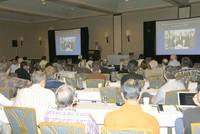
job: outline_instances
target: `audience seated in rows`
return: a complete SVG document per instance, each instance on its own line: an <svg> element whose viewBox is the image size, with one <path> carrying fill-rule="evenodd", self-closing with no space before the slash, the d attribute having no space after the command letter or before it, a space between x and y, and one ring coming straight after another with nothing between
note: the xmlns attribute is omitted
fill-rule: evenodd
<svg viewBox="0 0 200 134"><path fill-rule="evenodd" d="M137 69L138 62L134 60L133 60L129 61L129 62L127 66L128 71L129 73L128 74L123 76L121 79L121 85L123 85L123 83L129 79L136 79L143 80L144 79L142 75L138 74L135 73L135 72Z"/></svg>
<svg viewBox="0 0 200 134"><path fill-rule="evenodd" d="M17 74L18 78L29 80L30 80L30 75L28 71L30 67L30 65L27 65L29 64L25 61L22 61L20 64L20 68L19 68L14 72Z"/></svg>
<svg viewBox="0 0 200 134"><path fill-rule="evenodd" d="M163 74L163 69L159 67L158 66L158 62L155 60L151 60L149 63L150 69L145 69L145 76L148 81L148 78L156 76L162 76Z"/></svg>
<svg viewBox="0 0 200 134"><path fill-rule="evenodd" d="M109 74L113 71L112 70L108 68L108 60L107 59L103 59L101 62L101 66L100 69L102 74Z"/></svg>
<svg viewBox="0 0 200 134"><path fill-rule="evenodd" d="M200 76L200 70L190 67L192 62L190 58L188 57L183 57L181 60L181 66L182 68L178 70L177 74L186 74L190 75L190 80L194 82L198 81L197 80L197 77Z"/></svg>
<svg viewBox="0 0 200 134"><path fill-rule="evenodd" d="M45 88L57 88L64 84L64 83L56 79L55 73L56 73L55 67L51 66L49 66L45 68L45 72L47 79L46 80L46 84Z"/></svg>
<svg viewBox="0 0 200 134"><path fill-rule="evenodd" d="M175 79L176 74L177 70L177 68L173 66L167 66L164 71L164 76L163 76L167 82L167 83L164 84L158 91L156 95L152 97L151 102L151 103L156 104L165 104L165 96L166 92L174 90L181 90L185 89L185 87L183 83L182 82Z"/></svg>
<svg viewBox="0 0 200 134"><path fill-rule="evenodd" d="M5 87L10 88L10 98L13 98L16 94L18 89L26 87L30 84L30 81L14 77L12 77L8 76L10 72L10 69L7 63L0 63L0 87L3 88Z"/></svg>
<svg viewBox="0 0 200 134"><path fill-rule="evenodd" d="M44 88L46 83L46 75L40 71L37 71L33 73L31 77L31 80L33 84L32 86L28 88L24 88L18 91L16 98L15 105L15 106L26 107L35 108L36 112L36 116L37 122L41 122L44 121L44 116L48 108L54 108L56 107L55 100L55 95L51 90Z"/></svg>
<svg viewBox="0 0 200 134"><path fill-rule="evenodd" d="M198 106L195 108L189 108L183 111L183 118L177 118L175 122L175 126L176 134L192 134L191 129L191 123L200 123L200 115L199 117L200 113L200 82L198 82L197 88L197 92L193 99L194 103Z"/></svg>
<svg viewBox="0 0 200 134"><path fill-rule="evenodd" d="M86 60L82 59L84 60L80 61L79 66L75 67L74 66L74 71L76 71L78 73L91 73L91 70L86 67Z"/></svg>
<svg viewBox="0 0 200 134"><path fill-rule="evenodd" d="M141 89L141 85L139 81L137 80L129 79L122 85L121 90L122 95L125 102L125 104L119 109L115 111L109 112L104 119L104 126L107 127L118 127L138 128L142 128L149 129L153 130L153 134L160 134L160 130L158 122L155 117L152 116L142 111L142 109L139 105L139 101Z"/></svg>
<svg viewBox="0 0 200 134"><path fill-rule="evenodd" d="M66 85L62 85L62 86L58 88L55 95L57 107L57 109L49 109L46 114L44 120L46 122L56 122L73 123L77 123L84 124L85 126L85 134L99 134L99 129L97 124L91 115L87 113L81 113L76 111L73 107L73 106L76 102L74 101L76 100L75 95L75 89L74 89L70 86Z"/></svg>
<svg viewBox="0 0 200 134"><path fill-rule="evenodd" d="M104 81L106 81L106 77L104 75L100 74L100 65L98 61L94 61L92 67L92 73L88 73L90 74L86 75L86 79L104 79Z"/></svg>
<svg viewBox="0 0 200 134"><path fill-rule="evenodd" d="M174 54L173 53L170 57L170 60L168 64L170 66L180 67L181 65L179 61L177 60L177 56Z"/></svg>

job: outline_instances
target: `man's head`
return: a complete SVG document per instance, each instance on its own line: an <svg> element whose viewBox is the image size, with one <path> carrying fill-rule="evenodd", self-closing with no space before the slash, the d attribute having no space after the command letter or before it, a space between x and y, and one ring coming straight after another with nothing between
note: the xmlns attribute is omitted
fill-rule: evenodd
<svg viewBox="0 0 200 134"><path fill-rule="evenodd" d="M108 63L108 60L107 59L103 59L101 63L101 66L106 67L107 67Z"/></svg>
<svg viewBox="0 0 200 134"><path fill-rule="evenodd" d="M163 59L162 60L162 65L167 66L169 61L167 61L169 60L165 58Z"/></svg>
<svg viewBox="0 0 200 134"><path fill-rule="evenodd" d="M29 65L28 64L26 61L22 61L20 64L20 67L25 69L26 70L27 70Z"/></svg>
<svg viewBox="0 0 200 134"><path fill-rule="evenodd" d="M81 59L80 66L82 68L86 68L86 60L84 58L82 61Z"/></svg>
<svg viewBox="0 0 200 134"><path fill-rule="evenodd" d="M191 61L189 57L184 57L181 59L181 63L182 67L189 67L191 63Z"/></svg>
<svg viewBox="0 0 200 134"><path fill-rule="evenodd" d="M94 61L92 65L93 72L99 72L100 69L100 65L98 61Z"/></svg>
<svg viewBox="0 0 200 134"><path fill-rule="evenodd" d="M45 87L46 79L46 75L41 71L36 71L32 74L31 79L32 83L35 84L39 84L43 87Z"/></svg>
<svg viewBox="0 0 200 134"><path fill-rule="evenodd" d="M138 80L130 79L128 80L122 85L121 90L122 94L124 98L124 99L129 100L137 100L139 98L141 89L141 85L139 81Z"/></svg>
<svg viewBox="0 0 200 134"><path fill-rule="evenodd" d="M128 71L131 72L135 72L137 69L138 62L134 60L133 60L129 61L129 62L127 66Z"/></svg>
<svg viewBox="0 0 200 134"><path fill-rule="evenodd" d="M61 86L56 90L55 96L56 98L56 103L58 108L64 108L70 106L72 106L75 98L75 90L70 86L65 84Z"/></svg>
<svg viewBox="0 0 200 134"><path fill-rule="evenodd" d="M152 69L156 69L158 66L158 62L155 60L151 60L149 63L149 64L151 68Z"/></svg>
<svg viewBox="0 0 200 134"><path fill-rule="evenodd" d="M177 56L174 54L173 53L170 57L171 62L172 61L177 59Z"/></svg>
<svg viewBox="0 0 200 134"><path fill-rule="evenodd" d="M0 73L6 73L8 71L9 67L7 63L0 63Z"/></svg>
<svg viewBox="0 0 200 134"><path fill-rule="evenodd" d="M56 71L54 67L53 66L49 66L45 68L45 73L47 78L54 78L54 75Z"/></svg>
<svg viewBox="0 0 200 134"><path fill-rule="evenodd" d="M165 79L168 79L166 80L171 79L175 79L177 71L177 68L173 66L167 66L164 71L164 75Z"/></svg>

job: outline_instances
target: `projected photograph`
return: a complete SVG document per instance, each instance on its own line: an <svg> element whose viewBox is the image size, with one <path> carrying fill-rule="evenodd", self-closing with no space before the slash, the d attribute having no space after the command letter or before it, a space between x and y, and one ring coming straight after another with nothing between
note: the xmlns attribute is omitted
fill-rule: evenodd
<svg viewBox="0 0 200 134"><path fill-rule="evenodd" d="M194 49L195 47L195 29L183 29L181 30L168 30L164 31L164 35L165 41L164 46L165 44L164 48L167 49L173 49L177 50L182 49Z"/></svg>
<svg viewBox="0 0 200 134"><path fill-rule="evenodd" d="M74 37L61 37L60 40L60 51L74 51L76 48L76 44L75 46L76 42L75 44L76 41L76 38Z"/></svg>

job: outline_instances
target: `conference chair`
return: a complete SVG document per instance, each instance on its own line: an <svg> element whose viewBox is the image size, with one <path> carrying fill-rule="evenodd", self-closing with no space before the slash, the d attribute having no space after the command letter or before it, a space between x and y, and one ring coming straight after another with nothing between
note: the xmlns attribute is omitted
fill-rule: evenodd
<svg viewBox="0 0 200 134"><path fill-rule="evenodd" d="M117 73L117 80L120 81L123 76L127 74L128 73Z"/></svg>
<svg viewBox="0 0 200 134"><path fill-rule="evenodd" d="M87 88L99 88L98 84L101 83L103 88L104 86L105 88L105 80L103 79L86 79L86 84Z"/></svg>
<svg viewBox="0 0 200 134"><path fill-rule="evenodd" d="M6 97L6 98L10 99L10 89L5 87L6 88L0 88L0 93Z"/></svg>
<svg viewBox="0 0 200 134"><path fill-rule="evenodd" d="M153 77L149 77L147 80L149 81L149 87L154 89L158 89L162 86L164 85L165 81L163 77L161 76L151 76Z"/></svg>
<svg viewBox="0 0 200 134"><path fill-rule="evenodd" d="M132 128L126 128L112 127L102 127L102 134L153 134L153 131L150 129L146 129Z"/></svg>
<svg viewBox="0 0 200 134"><path fill-rule="evenodd" d="M41 133L42 134L84 134L84 126L83 124L67 123L51 122L42 122L40 123L39 124L40 129Z"/></svg>
<svg viewBox="0 0 200 134"><path fill-rule="evenodd" d="M192 134L200 134L200 123L191 123L191 130Z"/></svg>
<svg viewBox="0 0 200 134"><path fill-rule="evenodd" d="M77 87L77 78L64 78L65 83L75 88Z"/></svg>
<svg viewBox="0 0 200 134"><path fill-rule="evenodd" d="M36 122L36 118L35 109L33 108L18 107L12 106L5 106L4 109L5 112L11 127L12 133L13 134L38 134Z"/></svg>
<svg viewBox="0 0 200 134"><path fill-rule="evenodd" d="M189 74L177 74L176 79L181 81L184 85L187 90L189 85L191 75Z"/></svg>
<svg viewBox="0 0 200 134"><path fill-rule="evenodd" d="M178 97L177 92L189 92L189 90L185 89L183 90L175 90L166 92L165 97L165 105L178 105Z"/></svg>
<svg viewBox="0 0 200 134"><path fill-rule="evenodd" d="M101 100L103 103L103 97L106 96L107 98L108 103L116 103L117 99L121 99L122 100L120 92L119 87L113 87L107 86L109 87L105 87L99 88L100 96L101 96Z"/></svg>
<svg viewBox="0 0 200 134"><path fill-rule="evenodd" d="M101 74L104 75L106 77L106 81L110 81L110 74Z"/></svg>

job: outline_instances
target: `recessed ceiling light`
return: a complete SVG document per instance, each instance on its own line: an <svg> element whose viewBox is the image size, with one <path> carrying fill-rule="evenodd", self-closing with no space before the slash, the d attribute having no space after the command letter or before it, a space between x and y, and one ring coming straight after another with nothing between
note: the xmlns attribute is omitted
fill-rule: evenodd
<svg viewBox="0 0 200 134"><path fill-rule="evenodd" d="M125 2L128 2L130 0L125 0Z"/></svg>

